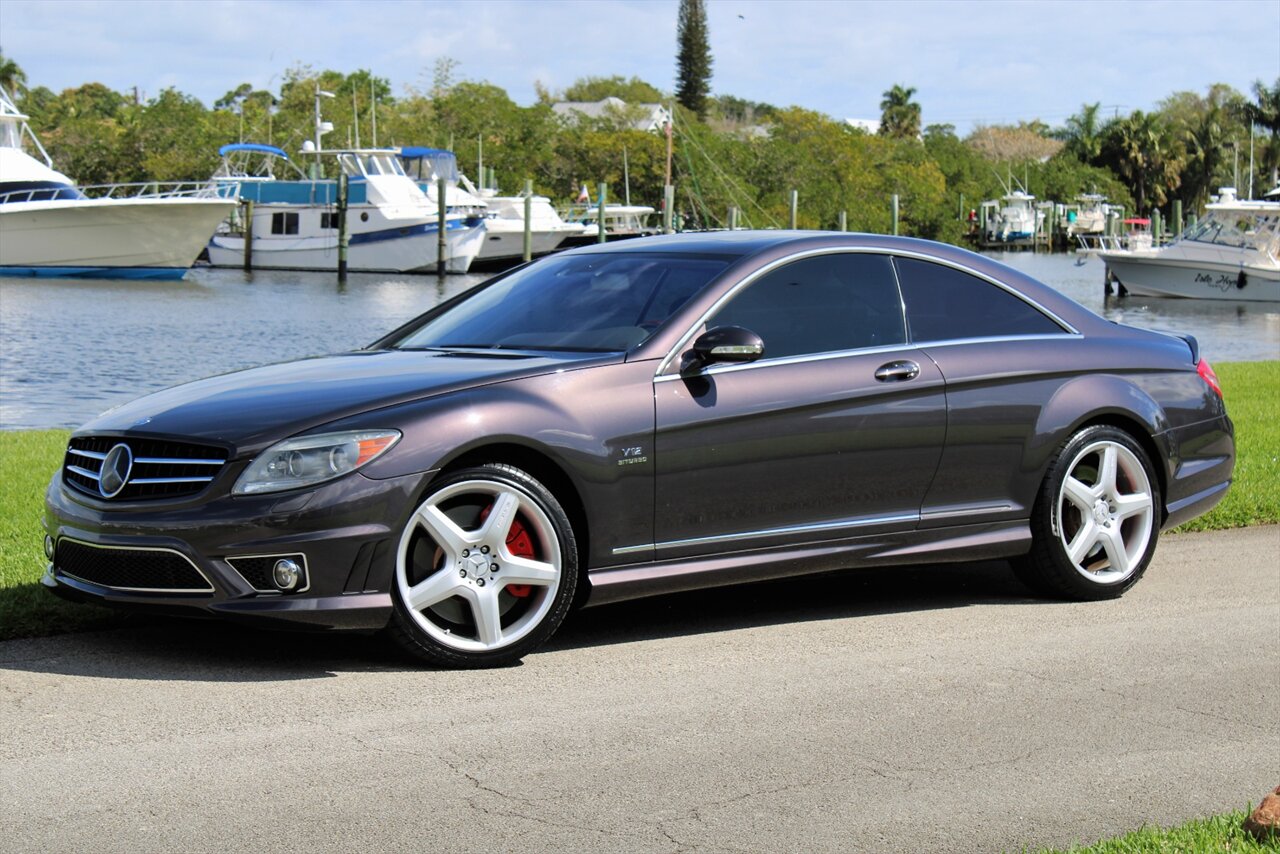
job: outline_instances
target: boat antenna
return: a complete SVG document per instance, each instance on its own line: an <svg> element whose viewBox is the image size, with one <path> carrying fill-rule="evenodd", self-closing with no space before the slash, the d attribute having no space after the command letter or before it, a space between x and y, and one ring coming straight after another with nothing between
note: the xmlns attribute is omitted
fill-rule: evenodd
<svg viewBox="0 0 1280 854"><path fill-rule="evenodd" d="M374 149L378 147L377 138L377 95L374 80L372 75L370 75L371 101L371 117L373 144Z"/></svg>
<svg viewBox="0 0 1280 854"><path fill-rule="evenodd" d="M358 150L361 147L360 144L357 93L355 87L353 87L352 92L353 114L353 119L355 138L355 146Z"/></svg>
<svg viewBox="0 0 1280 854"><path fill-rule="evenodd" d="M627 147L624 144L623 149L624 183L624 200L626 205L630 207L629 174Z"/></svg>
<svg viewBox="0 0 1280 854"><path fill-rule="evenodd" d="M1007 183L1005 179L1001 177L994 166L990 166L991 169L998 182L1002 187L1006 195L1011 194L1011 188L1010 183Z"/></svg>
<svg viewBox="0 0 1280 854"><path fill-rule="evenodd" d="M1254 197L1253 179L1254 181L1254 136L1256 129L1256 123L1251 120L1250 129L1249 166L1248 189L1248 199L1252 200Z"/></svg>

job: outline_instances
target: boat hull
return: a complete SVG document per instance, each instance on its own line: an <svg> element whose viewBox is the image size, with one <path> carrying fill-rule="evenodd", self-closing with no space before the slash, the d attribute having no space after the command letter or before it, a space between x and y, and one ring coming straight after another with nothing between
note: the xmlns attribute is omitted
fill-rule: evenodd
<svg viewBox="0 0 1280 854"><path fill-rule="evenodd" d="M1242 301L1280 302L1280 269L1236 263L1152 257L1123 253L1105 253L1099 253L1111 275L1132 295Z"/></svg>
<svg viewBox="0 0 1280 854"><path fill-rule="evenodd" d="M523 257L523 223L515 223L513 227L507 227L507 223L500 220L490 220L488 227L488 232L476 260L482 262L509 259L518 259ZM566 229L558 231L541 231L535 230L531 232L531 251L534 256L551 253L561 246L566 238L581 229Z"/></svg>
<svg viewBox="0 0 1280 854"><path fill-rule="evenodd" d="M192 265L219 223L236 207L234 200L181 198L175 199L135 199L63 200L11 203L0 206L0 274L11 275L149 279L179 279Z"/></svg>
<svg viewBox="0 0 1280 854"><path fill-rule="evenodd" d="M433 221L413 223L373 232L358 233L350 236L347 253L348 269L354 272L436 272L439 235L437 224ZM337 270L338 242L335 232L320 236L288 236L258 237L253 240L251 263L254 269ZM465 274L483 245L486 231L484 224L469 225L461 221L449 221L446 231L447 271ZM217 267L243 267L245 238L234 234L217 234L208 243L210 264Z"/></svg>

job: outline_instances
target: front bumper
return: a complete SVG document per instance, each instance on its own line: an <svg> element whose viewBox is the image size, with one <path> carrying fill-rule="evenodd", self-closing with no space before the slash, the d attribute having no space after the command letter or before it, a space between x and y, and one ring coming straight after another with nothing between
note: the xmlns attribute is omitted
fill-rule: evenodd
<svg viewBox="0 0 1280 854"><path fill-rule="evenodd" d="M166 506L156 502L117 507L83 498L55 476L46 494L44 525L55 544L55 554L41 583L64 598L159 613L220 617L311 628L376 630L385 626L393 610L390 595L398 537L430 472L376 481L357 472L306 492L258 496L219 496L203 502ZM209 590L178 591L90 580L67 571L60 545L72 542L106 550L159 550L184 557L208 582ZM303 555L307 577L297 593L264 590L260 578L256 585L232 564L240 557Z"/></svg>

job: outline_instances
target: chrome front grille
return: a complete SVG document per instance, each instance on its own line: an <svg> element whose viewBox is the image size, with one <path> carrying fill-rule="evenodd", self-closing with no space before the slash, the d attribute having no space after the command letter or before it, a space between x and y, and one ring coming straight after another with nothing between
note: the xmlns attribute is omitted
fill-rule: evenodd
<svg viewBox="0 0 1280 854"><path fill-rule="evenodd" d="M219 447L149 439L106 437L75 437L69 443L63 469L65 482L80 491L96 498L123 501L182 497L198 493L214 480L227 460L227 452ZM115 452L113 471L104 472L104 463ZM128 451L113 452L121 444Z"/></svg>

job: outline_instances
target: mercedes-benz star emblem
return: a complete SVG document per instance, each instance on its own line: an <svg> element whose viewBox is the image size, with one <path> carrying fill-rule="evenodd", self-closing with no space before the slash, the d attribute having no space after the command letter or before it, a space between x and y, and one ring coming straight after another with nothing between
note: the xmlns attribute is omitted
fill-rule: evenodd
<svg viewBox="0 0 1280 854"><path fill-rule="evenodd" d="M133 457L130 448L125 444L121 443L111 448L104 459L99 478L99 490L102 497L110 499L119 494L127 484L133 464Z"/></svg>

